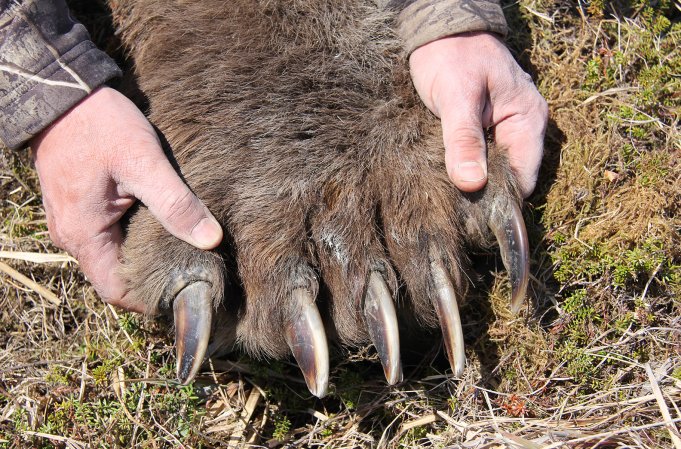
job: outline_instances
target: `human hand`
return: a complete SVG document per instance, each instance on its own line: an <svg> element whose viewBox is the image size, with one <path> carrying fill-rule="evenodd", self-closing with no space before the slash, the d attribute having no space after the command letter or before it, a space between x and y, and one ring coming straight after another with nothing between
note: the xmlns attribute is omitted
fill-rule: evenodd
<svg viewBox="0 0 681 449"><path fill-rule="evenodd" d="M509 162L518 179L521 192L525 198L530 195L535 185L543 151L543 139L548 117L548 105L534 86L530 77L518 65L502 41L493 34L480 32L457 35L437 40L416 49L410 56L410 68L415 88L428 108L442 120L446 165L449 176L457 187L463 191L470 192L480 190L487 181L486 147L483 128L493 127L495 141L500 147L508 149Z"/></svg>
<svg viewBox="0 0 681 449"><path fill-rule="evenodd" d="M222 239L222 229L213 216L177 175L162 150L157 134L144 116L131 101L115 90L105 87L96 90L31 141L36 168L40 181L50 237L57 246L67 251L79 260L82 269L104 301L133 311L144 312L144 306L126 299L125 285L117 275L122 235L119 220L137 199L141 200L168 231L177 237L199 248L208 249L216 247Z"/></svg>

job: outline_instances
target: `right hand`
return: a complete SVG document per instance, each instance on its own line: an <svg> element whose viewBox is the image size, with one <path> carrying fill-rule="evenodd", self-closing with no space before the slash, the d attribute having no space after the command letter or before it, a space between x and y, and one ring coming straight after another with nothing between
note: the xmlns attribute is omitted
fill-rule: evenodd
<svg viewBox="0 0 681 449"><path fill-rule="evenodd" d="M415 88L427 107L442 120L446 167L453 183L462 191L471 192L481 189L487 181L486 143L484 129L492 127L494 131L494 139L499 147L506 149L510 166L517 178L522 195L527 198L534 189L542 157L544 135L548 118L547 104L535 87L529 75L521 69L501 39L492 33L482 32L472 32L451 36L433 41L416 49L410 56L410 68Z"/></svg>
<svg viewBox="0 0 681 449"><path fill-rule="evenodd" d="M93 92L32 140L33 155L41 186L50 237L57 246L65 250L78 259L83 271L104 301L133 311L144 312L144 305L127 300L124 281L117 276L122 238L122 231L119 221L126 211L139 199L171 234L201 249L212 249L219 245L223 236L221 227L209 211L184 183L175 171L162 150L157 134L144 116L129 99L111 88L103 87Z"/></svg>

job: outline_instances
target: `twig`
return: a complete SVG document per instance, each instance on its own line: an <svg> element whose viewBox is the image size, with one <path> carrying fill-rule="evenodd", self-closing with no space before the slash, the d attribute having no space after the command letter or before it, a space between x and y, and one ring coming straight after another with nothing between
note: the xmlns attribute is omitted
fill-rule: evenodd
<svg viewBox="0 0 681 449"><path fill-rule="evenodd" d="M521 5L521 7L525 9L529 12L537 17L546 21L553 25L555 23L554 19L546 14L542 13L539 12L525 5Z"/></svg>
<svg viewBox="0 0 681 449"><path fill-rule="evenodd" d="M429 414L419 418L405 423L401 426L400 433L405 432L413 428L433 423L437 420L437 415L433 414Z"/></svg>
<svg viewBox="0 0 681 449"><path fill-rule="evenodd" d="M14 371L18 371L39 366L51 364L64 364L71 363L79 359L74 359L70 360L44 360L13 366L0 370L0 376Z"/></svg>
<svg viewBox="0 0 681 449"><path fill-rule="evenodd" d="M616 94L622 92L630 91L634 90L636 91L640 89L637 87L621 87L617 88L611 88L599 93L593 95L589 97L581 103L582 106L588 104L601 97Z"/></svg>
<svg viewBox="0 0 681 449"><path fill-rule="evenodd" d="M437 410L436 414L448 424L456 429L463 434L464 434L467 429L468 425L464 423L457 421L453 418L443 411Z"/></svg>
<svg viewBox="0 0 681 449"><path fill-rule="evenodd" d="M245 404L240 417L241 425L230 435L229 446L231 448L235 448L241 446L241 440L243 435L255 409L262 398L259 388L253 388Z"/></svg>
<svg viewBox="0 0 681 449"><path fill-rule="evenodd" d="M22 433L25 435L48 439L55 442L65 443L66 447L77 449L84 449L89 447L89 444L70 438L61 436L38 432L30 431L23 431Z"/></svg>
<svg viewBox="0 0 681 449"><path fill-rule="evenodd" d="M406 414L408 409L406 406L404 409L400 411L386 427L382 433L381 437L378 442L376 447L382 447L386 446L385 440L386 441L389 430L394 424L400 420L402 416ZM401 434L401 430L398 430L396 438L398 438Z"/></svg>
<svg viewBox="0 0 681 449"><path fill-rule="evenodd" d="M36 282L22 274L3 262L0 262L0 270L17 281L24 285L24 286L37 293L42 297L46 299L54 305L58 306L62 303L57 296L46 288L36 283Z"/></svg>
<svg viewBox="0 0 681 449"><path fill-rule="evenodd" d="M509 442L514 445L518 446L524 449L542 449L542 445L538 444L526 439L510 433L502 431L499 431L499 434Z"/></svg>
<svg viewBox="0 0 681 449"><path fill-rule="evenodd" d="M661 426L668 423L652 423L650 424L624 428L611 431L594 434L588 436L576 438L569 440L554 443L543 448L544 449L557 449L564 446L566 443L571 444L582 442L585 442L599 438L606 439L613 436L629 432L635 432L649 429ZM672 420L672 422L680 422L681 418Z"/></svg>
<svg viewBox="0 0 681 449"><path fill-rule="evenodd" d="M649 287L659 271L663 263L664 262L660 262L655 269L646 284L644 288L643 292L641 296L641 300L642 302L645 298L647 294Z"/></svg>
<svg viewBox="0 0 681 449"><path fill-rule="evenodd" d="M82 403L85 392L86 387L87 365L87 361L83 359L81 366L81 383L79 393L78 401Z"/></svg>
<svg viewBox="0 0 681 449"><path fill-rule="evenodd" d="M56 263L71 262L78 263L77 260L70 256L65 254L56 254L42 253L24 252L0 251L0 259L7 259L20 260L35 263Z"/></svg>
<svg viewBox="0 0 681 449"><path fill-rule="evenodd" d="M665 421L664 425L668 430L672 441L676 449L681 449L681 437L678 432L678 430L672 423L672 419L656 378L649 363L645 363L644 367L657 402L662 416Z"/></svg>
<svg viewBox="0 0 681 449"><path fill-rule="evenodd" d="M144 428L144 425L132 415L128 409L124 399L124 386L125 379L118 376L124 376L124 372L118 370L113 372L113 381L112 388L121 406L122 410L128 419L134 424L140 427Z"/></svg>

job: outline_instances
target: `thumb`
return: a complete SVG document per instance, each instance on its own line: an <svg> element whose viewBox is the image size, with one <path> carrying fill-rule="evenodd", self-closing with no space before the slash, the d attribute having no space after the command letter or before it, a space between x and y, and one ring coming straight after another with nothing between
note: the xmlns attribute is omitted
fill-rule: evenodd
<svg viewBox="0 0 681 449"><path fill-rule="evenodd" d="M178 238L200 249L211 249L217 247L222 240L223 234L221 226L205 206L193 193L177 174L163 153L159 151L160 154L153 166L152 177L147 173L141 174L151 179L142 181L143 177L137 177L140 181L133 190L135 196L145 204L166 230Z"/></svg>
<svg viewBox="0 0 681 449"><path fill-rule="evenodd" d="M487 182L486 146L482 123L482 112L481 107L483 102L468 96L458 98L450 96L445 104L439 110L442 122L444 144L445 148L445 161L448 174L453 183L462 191L471 192L481 189Z"/></svg>

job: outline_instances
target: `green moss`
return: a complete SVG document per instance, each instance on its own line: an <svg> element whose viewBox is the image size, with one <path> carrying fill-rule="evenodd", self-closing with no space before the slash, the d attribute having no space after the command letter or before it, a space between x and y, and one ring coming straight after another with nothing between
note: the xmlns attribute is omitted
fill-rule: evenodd
<svg viewBox="0 0 681 449"><path fill-rule="evenodd" d="M614 324L614 328L621 334L632 328L632 326L636 324L637 320L636 319L636 315L632 312L627 312L621 317L616 320Z"/></svg>
<svg viewBox="0 0 681 449"><path fill-rule="evenodd" d="M170 387L161 389L160 394L156 399L155 404L155 413L160 413L168 418L168 423L170 427L176 429L175 434L182 439L191 438L194 434L194 426L205 413L205 407L203 407L203 401L199 396L191 383L187 386Z"/></svg>
<svg viewBox="0 0 681 449"><path fill-rule="evenodd" d="M67 396L55 404L53 409L46 416L46 420L38 430L41 432L59 435L77 435L92 429L108 429L107 433L101 435L101 447L125 447L129 442L134 424L124 409L124 403L129 413L136 410L145 388L142 384L128 384L123 404L118 398L111 396L100 396L89 401L80 402L75 395ZM151 390L151 397L148 393L143 397L153 401L149 404L155 416L163 416L164 424L181 442L193 437L195 425L204 413L201 401L191 387L172 388L158 387ZM148 438L155 439L157 435L149 434L145 428L138 428L138 442ZM143 421L148 418L148 411L144 411L138 418Z"/></svg>
<svg viewBox="0 0 681 449"><path fill-rule="evenodd" d="M600 322L601 318L597 314L592 302L588 296L586 289L581 289L576 291L565 300L563 304L563 308L565 312L571 315L572 323L577 327L581 327L588 322Z"/></svg>
<svg viewBox="0 0 681 449"><path fill-rule="evenodd" d="M332 426L328 426L326 427L320 431L320 436L324 439L326 439L332 436L334 433L335 432Z"/></svg>
<svg viewBox="0 0 681 449"><path fill-rule="evenodd" d="M583 348L576 346L574 341L568 341L561 346L558 350L558 357L565 365L566 371L577 383L582 384L590 385L593 380L597 378L596 374L596 365L599 359L592 354L589 353Z"/></svg>
<svg viewBox="0 0 681 449"><path fill-rule="evenodd" d="M590 92L596 91L601 86L602 80L602 70L601 68L602 62L600 57L596 56L586 62L585 69L585 78L583 83L582 88Z"/></svg>
<svg viewBox="0 0 681 449"><path fill-rule="evenodd" d="M452 396L447 399L447 404L449 409L453 412L457 410L457 409L460 405L458 398Z"/></svg>
<svg viewBox="0 0 681 449"><path fill-rule="evenodd" d="M176 367L174 362L170 362L165 363L159 368L159 372L160 376L164 378L171 379L176 375Z"/></svg>
<svg viewBox="0 0 681 449"><path fill-rule="evenodd" d="M638 154L633 145L629 143L622 146L619 150L620 157L626 169L635 169L637 165L638 159Z"/></svg>
<svg viewBox="0 0 681 449"><path fill-rule="evenodd" d="M611 248L603 243L595 243L590 248L587 243L573 241L561 247L552 255L556 268L554 272L555 279L562 283L589 283L599 278L606 277L612 280L613 287L626 288L634 287L639 292L646 286L640 282L646 280L657 270L662 277L666 276L672 282L677 282L678 270L673 259L663 246L662 242L655 237L651 237L627 250L619 252L617 248Z"/></svg>

